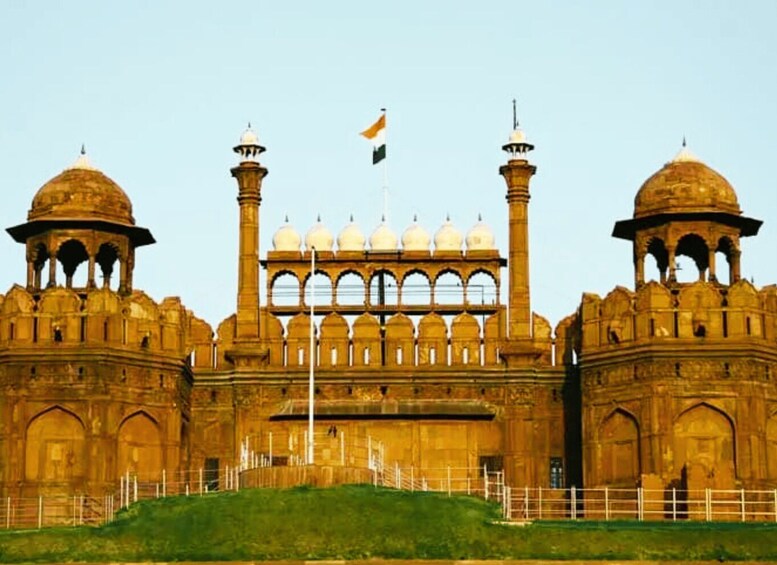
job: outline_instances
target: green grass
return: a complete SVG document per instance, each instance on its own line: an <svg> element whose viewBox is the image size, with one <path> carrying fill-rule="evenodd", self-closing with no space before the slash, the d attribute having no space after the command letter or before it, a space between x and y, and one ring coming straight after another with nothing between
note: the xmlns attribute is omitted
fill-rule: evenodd
<svg viewBox="0 0 777 565"><path fill-rule="evenodd" d="M431 559L603 559L706 560L710 559L777 560L777 524L722 524L688 523L682 524L619 522L543 522L524 527L498 525L499 507L476 498L452 497L430 493L410 493L363 486L348 486L330 489L251 490L200 497L174 497L138 503L118 514L115 522L100 528L77 528L36 531L0 532L0 563L91 561L195 561L242 560L408 558Z"/></svg>

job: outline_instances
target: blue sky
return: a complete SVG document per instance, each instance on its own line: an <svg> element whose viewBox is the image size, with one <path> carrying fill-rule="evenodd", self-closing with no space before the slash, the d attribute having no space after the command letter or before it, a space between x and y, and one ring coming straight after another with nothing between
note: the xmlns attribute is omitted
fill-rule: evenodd
<svg viewBox="0 0 777 565"><path fill-rule="evenodd" d="M432 234L448 214L463 232L475 223L479 211L494 229L500 249L506 254L507 230L504 181L496 174L511 124L511 98L517 98L521 123L536 148L530 217L533 308L555 322L575 309L583 291L605 294L616 285L633 285L630 244L610 237L613 222L632 215L634 194L644 180L677 152L684 134L692 151L735 185L745 214L765 220L760 236L743 241L743 274L760 285L777 282L777 182L773 171L777 109L777 4L773 2L457 2L255 2L218 5L211 2L0 2L0 155L1 223L5 227L23 222L36 189L73 162L83 141L94 164L119 183L132 198L137 224L150 228L159 243L138 251L134 284L158 300L173 294L214 326L235 309L237 238L236 185L228 170L236 163L231 148L250 119L267 150L262 161L271 172L264 182L260 238L263 255L286 214L303 234L319 214L335 235L353 214L367 235L377 226L381 209L380 168L370 165L370 145L357 135L388 107L390 224L400 234L416 214ZM25 280L24 248L7 237L0 239L0 290Z"/></svg>

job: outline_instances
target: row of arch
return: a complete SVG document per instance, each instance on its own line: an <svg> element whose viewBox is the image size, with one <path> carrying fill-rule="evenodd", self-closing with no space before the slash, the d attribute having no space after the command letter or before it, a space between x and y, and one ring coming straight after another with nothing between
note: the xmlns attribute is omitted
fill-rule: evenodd
<svg viewBox="0 0 777 565"><path fill-rule="evenodd" d="M458 272L450 270L439 273L433 281L427 274L420 271L409 272L399 282L391 271L379 271L373 274L367 282L359 272L351 271L340 274L334 283L325 272L317 271L314 277L306 276L302 284L296 274L286 271L276 274L268 288L268 304L275 306L310 306L315 292L315 303L338 305L393 305L466 304L499 305L499 284L489 272L477 271L464 281Z"/></svg>
<svg viewBox="0 0 777 565"><path fill-rule="evenodd" d="M638 244L635 259L636 283L640 285L646 282L645 261L647 256L654 257L657 279L663 284L670 282L693 282L694 280L732 284L741 279L740 251L734 240L728 236L714 238L710 241L695 233L686 233L673 244L667 244L663 237L653 236ZM698 272L697 276L686 271L678 274L680 268L676 259L681 256L691 258ZM729 266L727 276L721 277L717 267L718 259L725 260Z"/></svg>
<svg viewBox="0 0 777 565"><path fill-rule="evenodd" d="M49 482L79 482L89 478L89 452L87 427L79 416L62 406L56 405L36 414L26 427L24 477L26 481ZM127 472L142 478L156 478L164 467L162 434L159 422L146 411L139 410L123 418L115 432L116 459L107 457L103 460L115 459L115 472L108 470L110 478Z"/></svg>
<svg viewBox="0 0 777 565"><path fill-rule="evenodd" d="M34 243L28 253L27 266L27 288L38 290L47 287L54 287L63 282L66 288L94 288L98 286L96 282L96 270L98 266L102 277L102 287L117 290L124 290L131 287L131 267L127 257L123 257L119 246L111 242L103 242L91 253L83 242L77 239L67 239L54 249L50 249L44 242ZM116 282L112 283L116 262L120 264L120 276ZM44 286L43 279L46 266L48 266L48 277ZM79 269L83 263L87 263L87 269Z"/></svg>

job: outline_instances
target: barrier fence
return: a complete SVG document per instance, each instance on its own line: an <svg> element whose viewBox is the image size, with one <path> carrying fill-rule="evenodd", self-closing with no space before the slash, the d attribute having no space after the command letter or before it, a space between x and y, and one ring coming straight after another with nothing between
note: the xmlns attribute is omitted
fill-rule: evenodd
<svg viewBox="0 0 777 565"><path fill-rule="evenodd" d="M347 467L327 465L307 465L293 464L268 466L226 467L211 472L201 469L179 472L174 475L163 470L158 480L148 480L128 472L120 479L118 493L119 507L125 507L139 500L179 495L192 495L201 496L220 491L237 491L241 489L258 487L281 488L303 484L328 485L354 483L370 483L376 486L413 491L433 491L446 493L450 495L472 495L503 503L505 488L503 471L491 471L486 467L438 467L426 468L387 466L372 461L368 467ZM256 471L268 471L266 475L257 477ZM329 480L321 480L322 476Z"/></svg>
<svg viewBox="0 0 777 565"><path fill-rule="evenodd" d="M597 520L680 521L685 520L706 521L777 522L777 490L721 490L713 489L693 490L669 489L658 490L641 488L629 489L602 488L598 489L555 489L506 487L503 508L504 519L513 521L583 519Z"/></svg>
<svg viewBox="0 0 777 565"><path fill-rule="evenodd" d="M111 495L100 497L92 497L84 495L69 496L7 497L3 499L0 508L0 527L7 529L21 529L105 524L113 519L115 498Z"/></svg>

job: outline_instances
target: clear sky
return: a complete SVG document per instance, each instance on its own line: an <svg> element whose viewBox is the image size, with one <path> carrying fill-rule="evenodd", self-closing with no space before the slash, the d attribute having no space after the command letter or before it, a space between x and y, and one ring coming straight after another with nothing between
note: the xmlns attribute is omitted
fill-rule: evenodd
<svg viewBox="0 0 777 565"><path fill-rule="evenodd" d="M371 147L359 134L387 107L391 226L400 234L415 215L432 234L448 214L464 233L476 222L478 211L494 229L500 249L506 256L507 220L504 183L497 173L511 126L511 98L517 98L521 124L536 147L531 159L539 167L530 190L532 308L555 322L576 309L583 291L605 294L616 285L633 286L630 243L609 237L614 221L632 216L634 195L642 182L678 151L684 134L692 151L735 185L745 214L764 220L760 235L743 241L743 274L760 286L777 282L777 181L774 173L777 120L777 1L640 2L404 1L104 2L19 2L0 0L0 222L4 228L24 222L35 190L74 161L83 141L93 163L121 185L132 199L137 224L150 228L159 243L138 250L134 282L157 300L176 294L198 315L214 325L235 310L237 239L236 184L228 169L237 162L231 150L249 120L268 149L262 160L271 173L264 181L260 239L263 256L285 214L303 235L319 213L335 236L353 214L367 236L378 223L382 203L380 167L371 166ZM0 239L0 290L25 281L24 248L7 237Z"/></svg>

